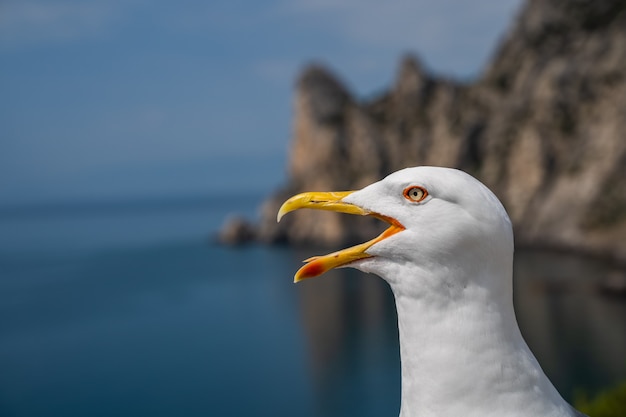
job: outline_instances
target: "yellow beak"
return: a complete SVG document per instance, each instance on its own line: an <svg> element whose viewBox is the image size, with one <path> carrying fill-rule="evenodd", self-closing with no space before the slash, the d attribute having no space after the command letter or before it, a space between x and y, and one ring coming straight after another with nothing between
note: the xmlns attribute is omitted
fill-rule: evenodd
<svg viewBox="0 0 626 417"><path fill-rule="evenodd" d="M332 211L352 214L365 215L370 214L358 206L342 202L343 199L355 191L342 191L340 192L312 192L302 193L292 197L285 201L279 210L277 217L278 223L284 215L290 212L303 208L307 208Z"/></svg>
<svg viewBox="0 0 626 417"><path fill-rule="evenodd" d="M396 220L380 214L368 211L356 205L344 202L342 200L354 191L345 191L343 192L311 192L299 194L287 200L280 208L277 217L278 222L287 213L303 208L307 208L361 215L370 215L390 223L390 227L377 237L369 241L353 247L322 256L311 257L303 262L307 263L295 273L294 282L318 276L332 269L347 265L358 260L373 257L366 252L370 247L386 238L404 230L403 226Z"/></svg>

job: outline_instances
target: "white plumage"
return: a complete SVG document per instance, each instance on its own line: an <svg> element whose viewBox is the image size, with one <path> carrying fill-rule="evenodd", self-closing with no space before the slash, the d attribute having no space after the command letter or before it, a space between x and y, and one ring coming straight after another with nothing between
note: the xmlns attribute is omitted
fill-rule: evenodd
<svg viewBox="0 0 626 417"><path fill-rule="evenodd" d="M570 416L581 415L565 402L547 378L522 337L516 321L512 300L513 233L508 215L496 196L477 180L462 171L436 167L418 167L401 170L359 191L336 193L306 193L287 200L278 216L299 208L314 208L375 216L392 223L387 232L370 242L329 255L314 258L296 274L296 280L318 275L334 267L348 266L381 276L391 286L397 307L402 369L401 417L507 417Z"/></svg>

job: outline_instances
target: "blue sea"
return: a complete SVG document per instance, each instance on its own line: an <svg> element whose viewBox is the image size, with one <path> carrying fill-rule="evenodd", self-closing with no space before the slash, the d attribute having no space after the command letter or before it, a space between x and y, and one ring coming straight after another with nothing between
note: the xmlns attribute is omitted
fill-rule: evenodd
<svg viewBox="0 0 626 417"><path fill-rule="evenodd" d="M263 196L222 195L208 197L57 204L2 208L0 212L0 417L144 416L397 416L400 399L400 371L395 312L391 293L382 279L350 270L334 271L320 278L294 285L291 280L302 259L315 254L315 250L253 246L230 248L214 245L212 236L232 211L253 218ZM595 284L611 273L610 265L577 256L520 250L516 258L516 306L519 321L527 341L562 395L570 400L577 389L593 393L626 377L626 301L595 292Z"/></svg>

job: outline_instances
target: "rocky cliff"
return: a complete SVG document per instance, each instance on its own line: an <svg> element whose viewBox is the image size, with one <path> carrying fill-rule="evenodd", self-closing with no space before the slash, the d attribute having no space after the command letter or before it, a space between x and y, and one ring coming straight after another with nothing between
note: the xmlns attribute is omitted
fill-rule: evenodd
<svg viewBox="0 0 626 417"><path fill-rule="evenodd" d="M403 167L422 165L435 165L461 168L479 178L500 197L512 218L518 244L551 246L587 251L626 261L626 0L529 0L522 10L485 71L476 81L465 84L427 73L415 57L407 57L401 63L395 84L382 96L370 101L358 101L330 71L318 66L311 66L299 77L295 98L295 119L287 186L266 201L260 223L244 234L263 242L278 242L337 245L370 239L381 225L329 212L307 211L295 212L276 225L275 218L278 207L286 197L301 191L357 189Z"/></svg>

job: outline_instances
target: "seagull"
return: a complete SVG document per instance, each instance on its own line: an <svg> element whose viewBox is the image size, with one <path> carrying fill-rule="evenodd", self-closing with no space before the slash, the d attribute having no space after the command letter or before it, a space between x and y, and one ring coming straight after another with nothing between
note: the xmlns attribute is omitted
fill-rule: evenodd
<svg viewBox="0 0 626 417"><path fill-rule="evenodd" d="M301 193L287 200L279 210L277 219L294 210L308 208L375 217L390 225L381 235L365 243L327 255L310 258L295 274L295 282L318 276L334 268L350 267L382 277L390 286L394 295L398 319L402 379L400 417L561 417L584 416L564 400L547 377L524 340L517 324L512 299L512 270L514 246L511 222L501 202L486 186L465 172L449 168L421 166L398 171L358 191Z"/></svg>

